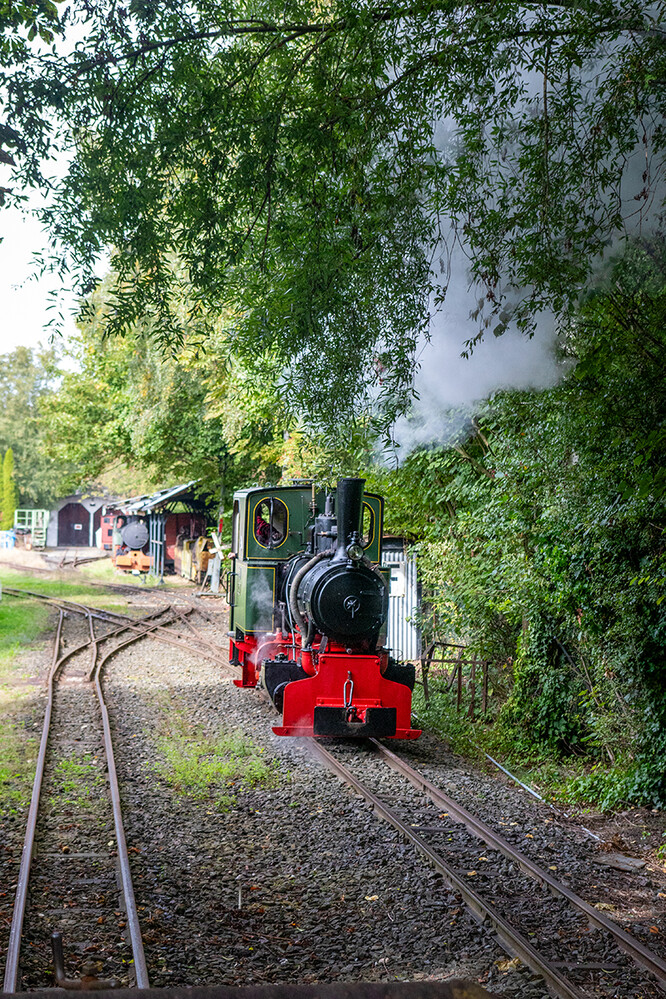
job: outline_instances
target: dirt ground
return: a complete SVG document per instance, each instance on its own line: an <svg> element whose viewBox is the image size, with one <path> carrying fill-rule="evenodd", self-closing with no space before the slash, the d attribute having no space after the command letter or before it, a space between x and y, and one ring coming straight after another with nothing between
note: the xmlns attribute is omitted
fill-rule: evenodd
<svg viewBox="0 0 666 999"><path fill-rule="evenodd" d="M0 549L0 564L5 565L9 568L24 567L41 569L50 567L48 562L39 551L16 547L11 549L7 548ZM66 550L53 549L49 550L53 552L65 551Z"/></svg>
<svg viewBox="0 0 666 999"><path fill-rule="evenodd" d="M646 867L666 875L666 811L660 809L632 808L626 810L609 813L588 813L572 815L573 819L593 832L603 840L609 851L614 851L632 857L638 857L646 861ZM663 848L660 856L659 847Z"/></svg>

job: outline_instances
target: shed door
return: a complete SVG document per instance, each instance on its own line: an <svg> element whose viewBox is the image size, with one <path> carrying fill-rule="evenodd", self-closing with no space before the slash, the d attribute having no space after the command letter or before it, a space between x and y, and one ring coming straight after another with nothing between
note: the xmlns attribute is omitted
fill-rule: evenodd
<svg viewBox="0 0 666 999"><path fill-rule="evenodd" d="M82 504L73 502L65 505L58 513L58 546L62 547L81 546L86 548L89 544L89 528L90 514Z"/></svg>

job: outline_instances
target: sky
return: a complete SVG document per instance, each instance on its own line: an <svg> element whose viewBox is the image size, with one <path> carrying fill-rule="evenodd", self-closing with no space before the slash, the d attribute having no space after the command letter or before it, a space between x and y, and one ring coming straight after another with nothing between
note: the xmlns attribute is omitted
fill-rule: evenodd
<svg viewBox="0 0 666 999"><path fill-rule="evenodd" d="M47 275L38 281L29 279L33 271L32 258L34 251L43 251L46 241L39 222L15 208L9 207L0 210L0 234L3 238L0 244L0 353L6 353L21 345L35 347L39 343L47 344L52 333L46 326L56 310L47 308L52 300L49 296L50 291L62 292L54 275ZM63 331L66 337L76 328L67 308L67 318ZM71 307L72 298L63 297L63 303Z"/></svg>

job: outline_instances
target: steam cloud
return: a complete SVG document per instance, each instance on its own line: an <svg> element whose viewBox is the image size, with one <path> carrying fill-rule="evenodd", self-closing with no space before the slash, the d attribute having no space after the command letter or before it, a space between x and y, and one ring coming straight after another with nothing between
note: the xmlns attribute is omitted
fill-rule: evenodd
<svg viewBox="0 0 666 999"><path fill-rule="evenodd" d="M447 295L442 309L430 313L430 342L424 342L417 355L418 367L414 380L417 396L408 415L398 420L393 429L394 440L404 454L423 444L452 445L464 437L478 403L500 389L544 389L556 385L566 369L555 353L557 334L555 316L546 314L541 316L535 335L530 339L510 325L504 335L496 338L489 332L468 359L461 356L465 342L474 338L479 330L478 322L470 316L484 290L470 285L465 254L459 245L452 252ZM625 154L621 180L617 189L607 192L607 208L615 207L619 198L624 227L611 238L605 251L599 258L589 280L590 286L603 279L609 258L618 253L627 239L653 235L663 221L666 202L666 169L659 157L653 156L655 122L644 123L643 137L638 133L634 151ZM435 128L434 145L443 160L456 152L456 123L452 117L443 117ZM541 74L525 72L523 76L525 105L538 100L543 84ZM581 72L590 90L594 91L608 66L605 60L588 65Z"/></svg>
<svg viewBox="0 0 666 999"><path fill-rule="evenodd" d="M476 405L499 389L543 389L555 385L563 373L563 366L555 357L556 330L554 317L544 315L532 340L511 326L501 338L488 334L468 358L460 356L466 342L478 333L478 322L469 316L478 296L469 286L462 255L453 264L445 302L442 308L431 316L429 342L423 344L418 356L419 367L415 375L414 386L417 393L409 415L398 420L394 428L394 439L405 454L422 444L452 445L464 435Z"/></svg>

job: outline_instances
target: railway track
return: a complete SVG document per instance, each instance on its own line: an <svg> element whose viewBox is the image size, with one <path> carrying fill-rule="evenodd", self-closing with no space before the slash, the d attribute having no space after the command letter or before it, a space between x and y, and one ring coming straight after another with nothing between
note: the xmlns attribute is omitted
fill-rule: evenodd
<svg viewBox="0 0 666 999"><path fill-rule="evenodd" d="M539 866L447 795L395 753L373 740L359 752L335 745L330 751L314 741L309 743L315 755L370 803L375 811L411 842L462 897L479 920L492 927L502 946L545 980L552 995L571 998L637 995L650 999L666 988L666 963L597 909L580 898L549 871ZM100 672L111 654L150 631L150 636L186 648L221 667L226 667L226 652L201 633L189 618L192 607L165 606L139 621L126 615L94 610L76 602L11 588L4 592L33 596L85 617L90 630L89 654ZM96 643L104 642L114 632L118 645L100 657ZM103 620L112 631L95 638L93 620ZM634 991L623 991L624 980L632 980ZM69 655L85 648L83 643Z"/></svg>
<svg viewBox="0 0 666 999"><path fill-rule="evenodd" d="M518 958L544 980L552 995L566 999L627 995L623 984L628 976L644 973L645 997L662 995L666 988L666 963L608 918L562 884L448 796L394 752L372 739L361 754L340 744L329 748L313 740L313 753L321 762L369 803L377 815L387 821L431 863L450 887L457 891L477 919L490 927L507 954ZM591 923L597 935L587 932Z"/></svg>
<svg viewBox="0 0 666 999"><path fill-rule="evenodd" d="M102 685L103 671L112 657L145 636L173 644L224 666L224 651L208 640L186 619L192 608L161 607L140 619L95 609L80 603L7 587L4 593L48 602L59 611L48 678L46 708L18 876L4 972L3 992L16 992L22 984L29 988L44 987L43 962L27 959L28 973L20 980L25 925L29 927L30 942L51 940L56 980L58 987L97 989L128 983L146 989L149 985L123 821L110 723ZM62 929L71 939L92 941L76 954L78 977L66 978ZM171 628L187 623L187 635ZM95 632L99 621L104 624L104 633ZM70 619L69 635L63 634ZM97 977L102 968L106 978Z"/></svg>
<svg viewBox="0 0 666 999"><path fill-rule="evenodd" d="M186 615L196 610L200 613L199 608L187 600L185 609L174 609L174 604L170 601L158 613L164 613L170 608L174 615L174 624L176 618L187 625L188 632L176 631L171 627L159 624L151 629L151 637L159 641L195 652L219 665L226 673L235 677L239 675L238 670L229 665L227 651L209 640L190 622L186 620ZM66 598L54 597L21 588L3 587L3 593L18 597L22 596L29 597L49 603L54 607L61 608L102 621L122 623L125 629L143 633L141 622L131 616L108 611L100 611Z"/></svg>

